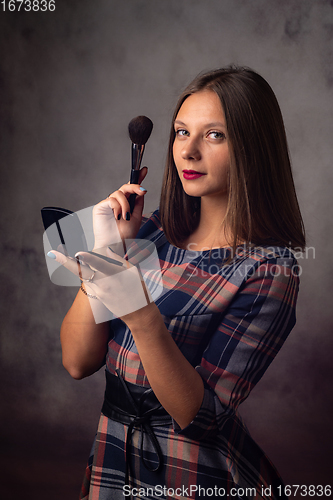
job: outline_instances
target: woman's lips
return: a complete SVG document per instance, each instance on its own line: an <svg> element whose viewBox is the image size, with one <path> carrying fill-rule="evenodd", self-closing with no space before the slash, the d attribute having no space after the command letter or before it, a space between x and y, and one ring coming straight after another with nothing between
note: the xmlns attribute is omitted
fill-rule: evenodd
<svg viewBox="0 0 333 500"><path fill-rule="evenodd" d="M206 174L202 173L192 170L183 170L183 177L187 180L191 180L196 179Z"/></svg>

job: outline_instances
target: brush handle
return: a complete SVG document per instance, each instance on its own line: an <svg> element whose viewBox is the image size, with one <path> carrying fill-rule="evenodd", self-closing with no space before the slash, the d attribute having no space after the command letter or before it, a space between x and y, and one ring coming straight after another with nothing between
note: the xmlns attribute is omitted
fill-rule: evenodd
<svg viewBox="0 0 333 500"><path fill-rule="evenodd" d="M139 170L134 170L132 169L131 171L130 184L138 184L140 172ZM132 214L135 205L136 195L136 194L134 193L130 195L128 200L130 207L130 213Z"/></svg>
<svg viewBox="0 0 333 500"><path fill-rule="evenodd" d="M132 171L135 170L140 170L141 163L143 155L145 149L145 145L143 143L142 145L138 144L132 143Z"/></svg>

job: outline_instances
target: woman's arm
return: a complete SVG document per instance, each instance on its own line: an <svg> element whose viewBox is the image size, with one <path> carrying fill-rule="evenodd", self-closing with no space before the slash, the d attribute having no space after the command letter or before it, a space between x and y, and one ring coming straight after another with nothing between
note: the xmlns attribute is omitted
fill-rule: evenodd
<svg viewBox="0 0 333 500"><path fill-rule="evenodd" d="M230 417L234 416L240 403L245 400L266 371L284 343L295 323L295 312L299 283L297 261L292 257L280 257L277 253L276 257L271 257L262 263L258 262L258 258L246 260L229 279L229 287L238 282L238 272L247 278L230 304L217 329L210 337L209 342L196 369L205 382L205 391L202 406L190 425L185 429L174 429L183 435L196 440L204 439L208 433L214 433L226 423Z"/></svg>
<svg viewBox="0 0 333 500"><path fill-rule="evenodd" d="M63 365L72 377L76 379L81 379L94 373L104 364L106 354L109 335L109 323L102 323L96 324L87 296L79 290L73 304L64 318L61 328L60 336L61 340Z"/></svg>
<svg viewBox="0 0 333 500"><path fill-rule="evenodd" d="M164 408L168 412L181 428L186 427L193 420L201 405L204 393L204 387L202 378L180 351L166 327L162 317L154 302L147 306L122 318L130 329L134 339L146 374L150 384L156 396Z"/></svg>

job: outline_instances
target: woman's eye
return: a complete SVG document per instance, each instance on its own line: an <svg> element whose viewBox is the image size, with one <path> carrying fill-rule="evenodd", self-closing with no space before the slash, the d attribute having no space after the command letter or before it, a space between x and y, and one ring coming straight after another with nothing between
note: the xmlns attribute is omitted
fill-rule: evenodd
<svg viewBox="0 0 333 500"><path fill-rule="evenodd" d="M221 132L215 131L211 131L213 132L209 132L208 136L213 138L214 139L225 139L225 134Z"/></svg>
<svg viewBox="0 0 333 500"><path fill-rule="evenodd" d="M176 135L178 136L182 136L180 137L188 135L188 132L184 129L179 129L177 130L176 131Z"/></svg>

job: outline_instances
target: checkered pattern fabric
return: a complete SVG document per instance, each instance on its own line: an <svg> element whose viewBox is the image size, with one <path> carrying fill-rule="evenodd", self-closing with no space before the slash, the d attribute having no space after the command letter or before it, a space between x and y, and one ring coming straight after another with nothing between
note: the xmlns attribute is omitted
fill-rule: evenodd
<svg viewBox="0 0 333 500"><path fill-rule="evenodd" d="M134 431L132 442L130 489L124 490L126 425L111 420L101 414L98 430L86 471L80 498L84 500L114 500L134 497L154 499L167 498L196 500L200 498L283 499L283 483L272 463L251 437L238 412L238 405L247 398L251 390L261 378L280 349L295 323L295 308L299 283L296 259L288 249L279 247L263 247L239 248L232 261L226 262L231 249L216 249L199 252L177 248L169 243L164 235L157 210L142 226L137 238L151 239L156 245L160 261L163 281L163 293L156 302L169 331L180 350L202 377L205 385L205 395L200 409L194 419L184 430L173 421L170 425L153 427L164 456L163 468L158 472L148 472L140 459L141 436L139 429ZM119 318L110 323L111 332L105 368L114 374L117 368L126 381L148 388L149 384L130 331ZM145 458L156 464L157 458L148 439L143 439ZM154 287L154 275L147 272L144 278L150 287Z"/></svg>

